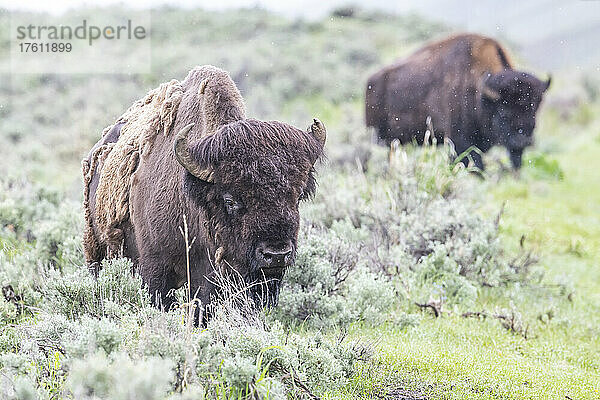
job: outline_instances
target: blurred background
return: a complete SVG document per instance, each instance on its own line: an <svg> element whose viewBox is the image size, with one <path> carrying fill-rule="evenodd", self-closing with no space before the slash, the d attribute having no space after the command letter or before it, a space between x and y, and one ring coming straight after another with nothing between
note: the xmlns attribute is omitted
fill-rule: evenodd
<svg viewBox="0 0 600 400"><path fill-rule="evenodd" d="M600 35L600 2L592 0L583 0L567 2L556 0L534 0L525 2L514 0L499 2L484 2L473 0L460 1L412 0L397 1L375 0L353 3L346 0L294 0L282 2L277 0L227 0L216 2L207 1L177 0L167 4L186 9L203 8L209 10L223 10L239 8L258 7L292 18L301 18L316 20L323 18L334 8L355 7L395 14L406 14L413 13L445 23L457 29L483 33L498 38L509 40L523 52L527 61L541 68L553 68L598 66L600 59L598 45L594 39ZM10 9L41 11L58 14L70 9L92 4L93 2L65 0L54 1L50 4L41 0L14 2L3 0L0 5ZM126 2L129 7L143 9L164 6L167 2L160 0L141 1L134 0ZM103 1L104 6L120 5L118 0Z"/></svg>
<svg viewBox="0 0 600 400"><path fill-rule="evenodd" d="M98 138L104 127L110 124L136 99L161 82L171 79L183 79L192 66L212 63L229 71L246 99L250 116L281 119L303 126L313 116L320 116L333 130L332 141L351 142L350 137L363 130L362 100L366 77L381 67L400 58L428 41L456 32L479 32L496 38L508 48L519 69L532 71L543 79L552 72L555 79L545 102L538 134L551 137L541 141L540 148L552 149L552 120L574 117L579 124L592 118L588 104L598 98L600 54L596 38L600 32L600 1L561 2L545 0L527 2L429 1L390 2L377 0L358 6L339 1L253 1L228 0L217 2L203 2L200 9L191 0L171 3L132 1L125 6L117 2L104 2L102 7L87 2L55 1L0 2L0 69L1 73L0 136L3 152L0 162L4 170L16 169L18 173L53 184L69 186L72 193L78 193L77 178L78 161ZM149 72L139 74L135 68L123 67L118 74L22 74L17 67L9 68L9 26L36 18L46 19L49 24L70 21L74 24L87 16L100 20L135 18L147 14L149 5L151 22ZM145 49L132 48L130 56L146 57Z"/></svg>

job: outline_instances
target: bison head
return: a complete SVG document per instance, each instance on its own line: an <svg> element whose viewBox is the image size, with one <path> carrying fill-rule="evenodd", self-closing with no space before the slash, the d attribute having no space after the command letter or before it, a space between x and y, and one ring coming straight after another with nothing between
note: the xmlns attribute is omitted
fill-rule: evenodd
<svg viewBox="0 0 600 400"><path fill-rule="evenodd" d="M184 194L200 208L207 225L208 247L217 265L226 262L245 277L255 301L269 306L276 304L280 282L287 267L294 263L296 252L299 223L299 202L310 197L315 192L314 164L322 156L326 133L323 124L316 119L306 132L281 122L244 119L224 125L195 144L187 144L187 135L192 125L183 129L176 138L174 147L176 159L187 170L184 180Z"/></svg>
<svg viewBox="0 0 600 400"><path fill-rule="evenodd" d="M550 77L545 82L528 73L511 70L506 70L499 73L493 74L484 79L482 91L482 109L485 114L489 133L495 143L504 145L508 149L513 168L520 168L523 149L533 143L533 132L535 125L536 114L544 93L548 88L551 81Z"/></svg>

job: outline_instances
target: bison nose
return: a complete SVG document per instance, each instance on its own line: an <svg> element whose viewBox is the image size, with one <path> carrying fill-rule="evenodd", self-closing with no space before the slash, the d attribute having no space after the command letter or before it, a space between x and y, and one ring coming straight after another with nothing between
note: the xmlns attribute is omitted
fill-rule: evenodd
<svg viewBox="0 0 600 400"><path fill-rule="evenodd" d="M286 267L291 263L292 255L292 248L290 244L282 246L271 246L264 244L260 244L257 248L256 252L257 258L261 265L261 268L270 269L280 269Z"/></svg>

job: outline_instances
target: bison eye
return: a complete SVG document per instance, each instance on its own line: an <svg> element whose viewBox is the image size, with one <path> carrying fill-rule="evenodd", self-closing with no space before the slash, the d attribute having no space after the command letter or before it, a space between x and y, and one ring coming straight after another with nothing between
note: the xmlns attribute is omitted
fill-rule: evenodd
<svg viewBox="0 0 600 400"><path fill-rule="evenodd" d="M224 194L223 197L224 204L228 214L234 214L241 208L241 204L234 199L230 194Z"/></svg>

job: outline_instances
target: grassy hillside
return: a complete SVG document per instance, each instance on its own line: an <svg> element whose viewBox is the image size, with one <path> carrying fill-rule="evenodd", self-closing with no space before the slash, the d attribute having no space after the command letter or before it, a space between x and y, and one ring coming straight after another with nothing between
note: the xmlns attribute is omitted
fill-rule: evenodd
<svg viewBox="0 0 600 400"><path fill-rule="evenodd" d="M347 21L340 17L321 22L291 21L279 16L255 9L226 12L184 11L164 7L152 12L152 72L148 74L122 75L53 75L5 74L0 84L3 106L1 110L0 127L2 147L11 149L1 161L2 168L24 173L30 179L52 184L71 185L77 178L80 158L98 139L102 130L124 112L131 103L163 81L182 78L196 65L213 64L229 71L246 99L249 115L264 119L279 118L303 127L317 114L334 128L341 125L342 104L361 102L363 85L369 72L405 52L425 39L443 32L444 28L435 23L423 24L418 20L367 13L358 18ZM102 21L102 15L136 15L136 11L112 9L78 11L56 19L55 24L65 19L78 23L82 15L92 14ZM0 71L8 71L8 42L0 44ZM5 12L0 27L0 41L8 39L9 17ZM28 20L28 13L9 15L14 22Z"/></svg>
<svg viewBox="0 0 600 400"><path fill-rule="evenodd" d="M488 169L481 180L449 162L449 148L401 148L391 153L370 144L370 133L363 127L363 85L369 73L451 29L425 19L360 12L350 18L334 17L312 22L291 20L256 9L225 12L186 11L164 8L153 12L152 73L141 75L4 75L0 83L0 246L0 398L105 399L291 398L488 399L592 399L600 397L600 269L600 178L599 82L594 77L572 73L556 76L541 115L535 147L526 153L519 178L506 171L507 157L500 148L487 155ZM254 312L233 297L223 297L218 314L205 330L192 327L187 317L189 304L182 289L177 293L180 307L166 314L154 309L126 259L109 261L96 281L82 265L79 162L106 126L112 123L131 103L165 80L184 77L191 66L213 63L229 71L245 97L250 117L279 119L303 127L315 116L328 125L327 161L318 168L319 189L315 201L303 203L297 265L287 272L278 308L267 312ZM125 13L117 9L94 9L94 13Z"/></svg>
<svg viewBox="0 0 600 400"><path fill-rule="evenodd" d="M487 317L465 318L464 313L456 313L445 318L428 318L410 332L389 333L390 327L365 330L356 328L355 335L379 340L381 368L393 378L382 384L389 385L400 377L402 382L422 381L421 392L439 394L443 398L519 399L598 398L600 394L599 364L600 306L600 284L599 177L596 171L599 166L597 154L600 150L600 127L596 120L567 141L564 135L567 126L558 125L553 133L565 143L563 149L550 156L555 167L560 168L563 177L559 179L549 176L542 178L532 165L525 166L522 178L502 177L498 183L486 182L489 191L483 208L488 210L506 204L499 225L501 238L506 249L516 250L521 244L536 255L542 276L536 285L502 293L484 288L472 310L486 312ZM496 320L492 315L502 308L509 309L508 315L516 317L517 327L530 327L526 338L522 335L498 334L501 326L510 329L505 320ZM550 134L539 141L552 141Z"/></svg>
<svg viewBox="0 0 600 400"><path fill-rule="evenodd" d="M420 0L399 2L398 8L402 10L409 9L421 14L439 20L463 30L480 32L494 37L508 40L521 50L521 55L533 66L540 69L553 71L560 70L564 72L574 68L593 70L600 61L600 48L595 41L600 27L600 4L593 1L580 1L567 3L555 0L532 0L525 2L510 0L502 2L482 2L475 0L452 0L441 2L434 0Z"/></svg>

